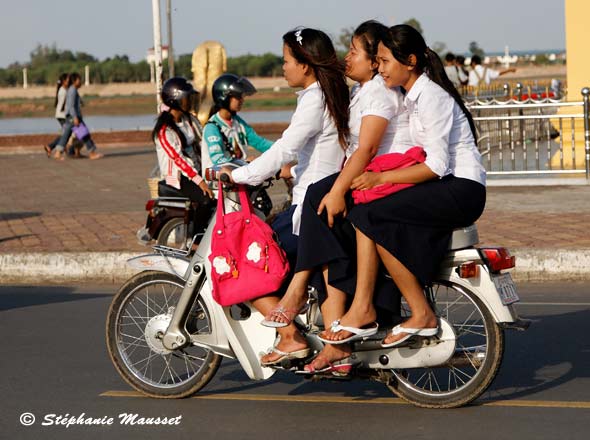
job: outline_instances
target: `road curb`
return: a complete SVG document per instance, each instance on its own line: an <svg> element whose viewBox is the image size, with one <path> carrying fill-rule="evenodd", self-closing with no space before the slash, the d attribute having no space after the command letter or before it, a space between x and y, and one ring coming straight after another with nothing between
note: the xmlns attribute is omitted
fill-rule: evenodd
<svg viewBox="0 0 590 440"><path fill-rule="evenodd" d="M0 254L0 283L5 284L75 283L89 281L96 281L110 283L121 283L136 272L125 264L126 260L142 254L129 252L64 252L62 253L24 253ZM590 281L590 249L578 249L574 250L558 249L515 248L511 250L516 257L516 268L511 272L515 281Z"/></svg>

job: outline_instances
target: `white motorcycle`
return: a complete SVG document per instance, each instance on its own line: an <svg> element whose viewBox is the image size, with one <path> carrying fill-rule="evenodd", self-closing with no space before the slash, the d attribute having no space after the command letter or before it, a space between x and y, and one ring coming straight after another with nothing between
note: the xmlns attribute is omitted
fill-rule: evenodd
<svg viewBox="0 0 590 440"><path fill-rule="evenodd" d="M259 357L275 342L275 330L259 324L264 317L248 303L223 308L213 300L210 279L211 268L208 257L215 218L214 214L194 256L172 248L154 246L155 253L131 259L127 264L141 271L126 282L114 297L108 313L106 339L111 360L125 381L141 393L155 398L184 398L201 390L214 376L223 357L237 359L247 375L254 380L268 380L279 368L303 374L303 366L324 347L317 335L324 329L316 293L310 288L307 311L294 320L311 348L309 358L296 361L287 361L275 368L261 367ZM511 275L501 271L515 267L514 259L505 248L477 248L478 236L476 226L453 231L451 246L436 280L425 289L425 294L439 320L439 332L434 337L412 337L402 347L382 348L380 342L386 335L386 330L352 345L353 370L345 378L373 379L382 382L401 398L417 406L435 408L452 408L467 404L481 395L491 384L502 361L504 344L504 329L525 330L530 322L519 318L513 304L519 300ZM239 209L238 194L230 192L226 198L226 212ZM399 319L407 318L408 310L402 300ZM316 376L338 380L338 376L317 374Z"/></svg>

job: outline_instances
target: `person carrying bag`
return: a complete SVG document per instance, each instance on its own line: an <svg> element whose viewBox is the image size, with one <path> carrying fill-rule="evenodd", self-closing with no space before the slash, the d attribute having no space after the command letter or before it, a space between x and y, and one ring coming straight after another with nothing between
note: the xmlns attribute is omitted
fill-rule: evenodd
<svg viewBox="0 0 590 440"><path fill-rule="evenodd" d="M209 258L212 267L211 274L213 289L213 297L221 306L229 306L263 296L275 291L281 286L289 271L289 265L285 253L273 238L273 229L253 213L251 204L246 189L243 185L237 185L237 191L240 197L241 211L225 213L223 189L220 181L217 205L216 221L211 244L211 251Z"/></svg>

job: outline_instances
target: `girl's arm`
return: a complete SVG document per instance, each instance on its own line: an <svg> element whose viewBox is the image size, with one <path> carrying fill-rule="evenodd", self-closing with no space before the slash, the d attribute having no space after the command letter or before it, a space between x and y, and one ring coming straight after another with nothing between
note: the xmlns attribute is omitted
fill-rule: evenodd
<svg viewBox="0 0 590 440"><path fill-rule="evenodd" d="M381 172L366 172L355 178L352 182L351 189L362 190L369 189L382 184L389 183L409 183L416 184L439 178L438 174L434 173L425 163L421 163L406 168Z"/></svg>
<svg viewBox="0 0 590 440"><path fill-rule="evenodd" d="M236 183L256 186L262 183L267 179L274 176L283 165L297 159L299 151L304 147L308 140L322 130L324 109L323 96L319 90L317 94L311 91L302 96L289 126L283 133L282 137L274 143L272 147L248 165L231 171L231 178Z"/></svg>
<svg viewBox="0 0 590 440"><path fill-rule="evenodd" d="M257 134L255 130L245 121L241 118L239 118L239 121L243 126L245 130L246 134L247 141L249 146L251 146L258 151L262 153L266 151L273 145L273 141L267 139Z"/></svg>
<svg viewBox="0 0 590 440"><path fill-rule="evenodd" d="M185 176L191 180L200 187L203 192L213 198L213 195L206 183L193 166L184 159L180 152L182 148L180 140L174 131L164 125L160 129L158 133L157 141L159 145L170 159L172 159L175 164Z"/></svg>

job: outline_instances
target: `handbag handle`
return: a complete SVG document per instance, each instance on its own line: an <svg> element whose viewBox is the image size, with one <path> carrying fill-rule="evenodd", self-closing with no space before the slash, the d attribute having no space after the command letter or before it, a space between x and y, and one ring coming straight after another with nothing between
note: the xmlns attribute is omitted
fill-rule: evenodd
<svg viewBox="0 0 590 440"><path fill-rule="evenodd" d="M251 203L247 195L246 189L244 185L237 185L238 192L241 206L241 210L245 219L250 220L251 216ZM223 187L221 180L218 183L218 194L217 205L216 222L221 223L225 214Z"/></svg>

